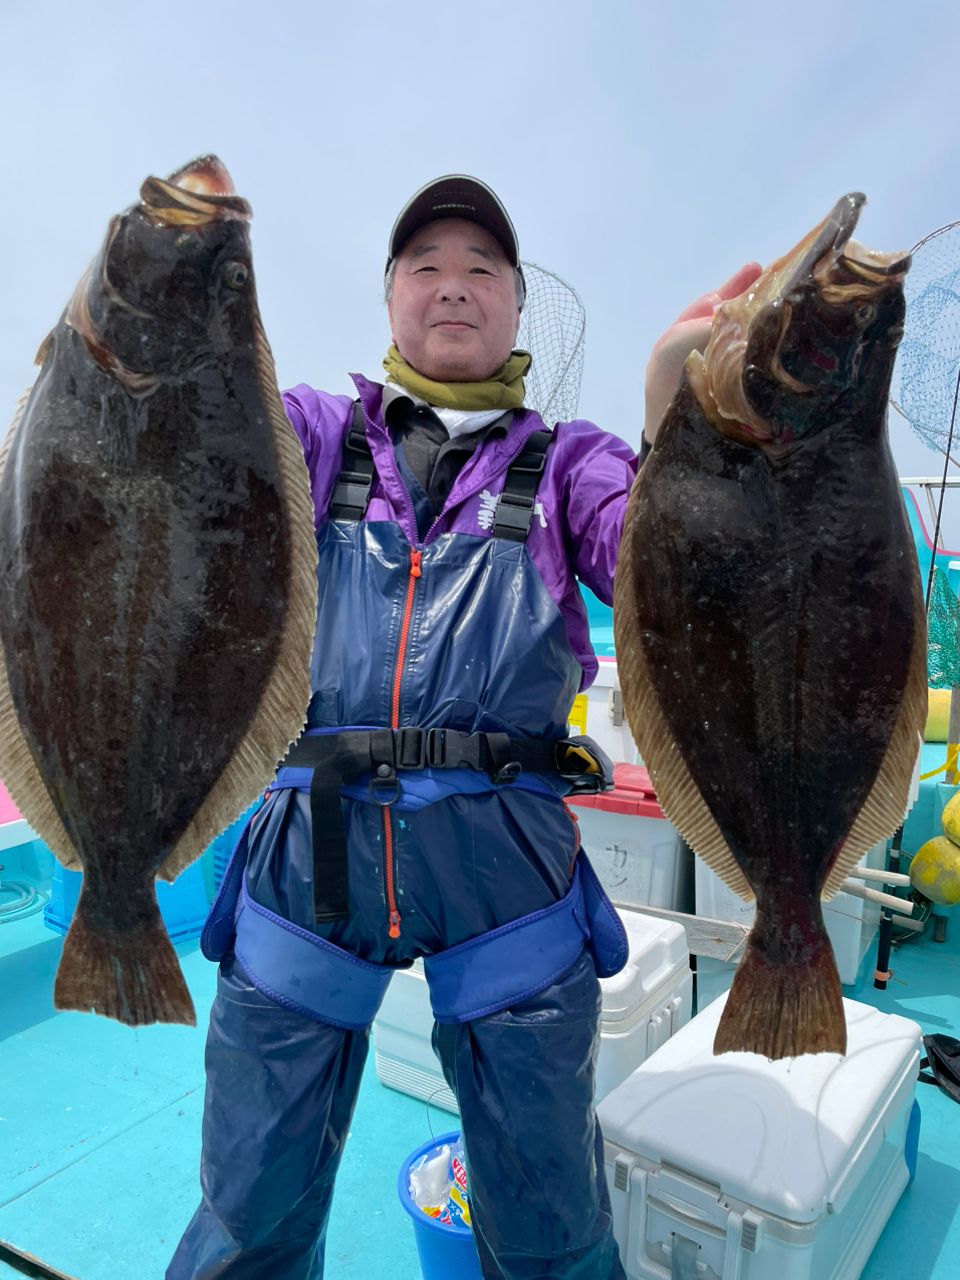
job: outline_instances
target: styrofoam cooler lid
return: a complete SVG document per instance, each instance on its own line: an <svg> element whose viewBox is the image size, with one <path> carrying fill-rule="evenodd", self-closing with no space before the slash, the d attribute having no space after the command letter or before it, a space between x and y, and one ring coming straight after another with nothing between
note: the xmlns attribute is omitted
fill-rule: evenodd
<svg viewBox="0 0 960 1280"><path fill-rule="evenodd" d="M713 1039L727 994L718 998L667 1041L598 1106L605 1139L648 1160L663 1163L719 1185L724 1194L795 1223L814 1222L831 1210L839 1210L863 1174L864 1144L897 1084L915 1078L921 1040L921 1028L911 1020L844 999L849 1041L846 1056L824 1053L772 1061L752 1053L713 1054Z"/></svg>
<svg viewBox="0 0 960 1280"><path fill-rule="evenodd" d="M597 689L602 688L607 690L620 688L618 673L618 667L616 659L608 656L598 655L598 670L590 689Z"/></svg>
<svg viewBox="0 0 960 1280"><path fill-rule="evenodd" d="M592 794L567 796L567 803L583 809L596 809L621 814L659 819L664 819L664 814L659 805L648 771L640 766L617 762L614 767L614 787L608 791Z"/></svg>
<svg viewBox="0 0 960 1280"><path fill-rule="evenodd" d="M601 979L603 998L603 1026L627 1020L681 971L689 967L689 958L684 927L677 922L645 915L640 911L617 909L628 935L629 957L625 967L612 977Z"/></svg>

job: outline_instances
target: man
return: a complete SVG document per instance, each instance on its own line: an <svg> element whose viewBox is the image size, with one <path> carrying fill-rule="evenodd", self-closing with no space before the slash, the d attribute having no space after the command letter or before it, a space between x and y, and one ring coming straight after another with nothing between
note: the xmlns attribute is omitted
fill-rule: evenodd
<svg viewBox="0 0 960 1280"><path fill-rule="evenodd" d="M433 1041L461 1110L476 1240L484 1276L508 1280L545 1276L605 1280L624 1276L612 1231L593 1096L600 1004L597 974L614 972L626 958L622 928L579 852L576 826L562 799L573 786L602 786L603 761L588 749L563 745L572 698L597 672L577 579L609 602L624 509L638 461L629 445L584 421L550 425L522 406L528 355L513 351L524 296L517 237L502 203L484 183L456 174L428 183L403 208L390 237L386 287L392 335L384 387L355 375L357 401L299 386L285 395L286 410L303 446L317 515L320 598L307 727L241 841L204 937L204 950L222 961L208 1042L201 1203L169 1267L168 1280L268 1277L319 1280L333 1186L366 1057L369 1026L393 968L424 956L437 1022ZM700 300L658 345L648 375L648 446L687 352L705 339L715 295ZM741 272L723 291L743 288Z"/></svg>

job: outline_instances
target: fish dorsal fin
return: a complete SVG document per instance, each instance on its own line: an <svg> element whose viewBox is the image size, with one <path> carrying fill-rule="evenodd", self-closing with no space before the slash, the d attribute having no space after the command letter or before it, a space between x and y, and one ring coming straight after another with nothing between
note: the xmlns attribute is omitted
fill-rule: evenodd
<svg viewBox="0 0 960 1280"><path fill-rule="evenodd" d="M696 853L743 899L751 901L755 896L744 874L734 859L729 847L680 753L659 703L640 642L641 628L636 612L633 588L631 514L635 505L637 490L636 484L629 503L619 551L615 585L614 611L618 673L626 705L633 712L628 717L631 729L651 778L658 801L666 816Z"/></svg>
<svg viewBox="0 0 960 1280"><path fill-rule="evenodd" d="M839 891L843 882L868 850L894 832L904 819L917 756L922 740L927 711L927 627L919 579L915 574L914 597L914 636L908 677L897 720L885 757L865 803L858 814L825 882L823 897L829 898Z"/></svg>
<svg viewBox="0 0 960 1280"><path fill-rule="evenodd" d="M252 803L274 777L277 766L305 722L310 695L310 657L316 623L316 574L317 556L314 526L314 511L303 450L284 409L277 386L273 360L268 341L258 321L255 341L259 377L265 396L280 473L291 540L291 560L286 594L288 613L276 662L248 729L218 781L158 872L158 877L171 881Z"/></svg>
<svg viewBox="0 0 960 1280"><path fill-rule="evenodd" d="M21 730L9 683L4 652L0 644L0 773L14 803L24 818L65 867L78 869L81 865L76 849L70 840L35 763L27 742ZM24 394L18 403L10 429L0 449L0 481L4 475L12 444L32 391L32 386Z"/></svg>

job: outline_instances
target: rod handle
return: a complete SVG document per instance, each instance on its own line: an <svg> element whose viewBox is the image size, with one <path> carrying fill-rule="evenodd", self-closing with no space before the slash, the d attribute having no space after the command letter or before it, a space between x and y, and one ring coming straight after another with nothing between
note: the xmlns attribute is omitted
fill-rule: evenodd
<svg viewBox="0 0 960 1280"><path fill-rule="evenodd" d="M906 916L912 916L914 904L894 896L869 888L855 880L847 879L841 885L842 890L852 895L869 901L878 903L890 910Z"/></svg>
<svg viewBox="0 0 960 1280"><path fill-rule="evenodd" d="M905 874L857 865L850 873L850 877L886 884L906 887L911 885L910 877Z"/></svg>

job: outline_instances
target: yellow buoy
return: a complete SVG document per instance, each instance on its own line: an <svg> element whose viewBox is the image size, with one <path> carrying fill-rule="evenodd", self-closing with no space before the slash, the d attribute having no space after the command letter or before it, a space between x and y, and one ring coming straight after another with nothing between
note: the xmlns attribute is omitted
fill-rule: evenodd
<svg viewBox="0 0 960 1280"><path fill-rule="evenodd" d="M960 845L960 791L957 791L951 798L943 809L941 821L944 832L956 845Z"/></svg>
<svg viewBox="0 0 960 1280"><path fill-rule="evenodd" d="M945 836L937 836L926 842L916 853L910 863L910 879L913 887L934 903L940 905L954 905L960 902L960 848Z"/></svg>

